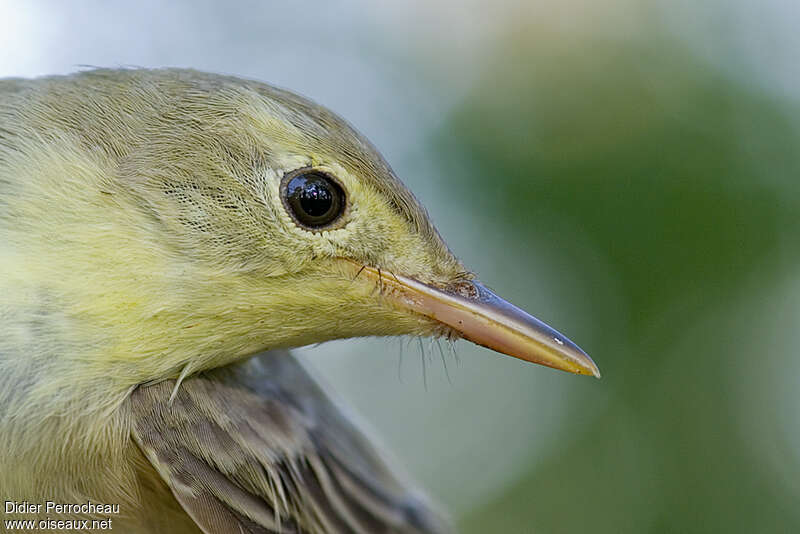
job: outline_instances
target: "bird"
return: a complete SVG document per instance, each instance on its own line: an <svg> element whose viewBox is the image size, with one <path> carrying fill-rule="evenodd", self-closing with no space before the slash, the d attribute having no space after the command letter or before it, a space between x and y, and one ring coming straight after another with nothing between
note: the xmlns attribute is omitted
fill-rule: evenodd
<svg viewBox="0 0 800 534"><path fill-rule="evenodd" d="M451 252L425 210L369 141L335 113L297 94L257 81L187 69L94 68L66 75L0 79L0 494L6 502L5 519L36 521L41 530L58 530L58 520L91 529L102 521L122 533L427 533L450 532L450 521L385 454L291 353L292 348L338 339L371 336L411 336L466 340L517 358L579 374L601 376L592 358L562 334L496 295Z"/></svg>

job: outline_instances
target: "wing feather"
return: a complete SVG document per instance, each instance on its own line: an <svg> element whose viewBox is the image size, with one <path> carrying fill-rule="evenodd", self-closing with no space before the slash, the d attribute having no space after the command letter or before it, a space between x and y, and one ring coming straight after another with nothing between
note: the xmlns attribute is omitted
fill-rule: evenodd
<svg viewBox="0 0 800 534"><path fill-rule="evenodd" d="M135 441L187 513L205 534L237 532L248 533L316 534L321 533L440 533L448 529L424 499L401 482L360 432L288 352L268 352L243 363L188 378L181 385L170 404L169 400L176 383L172 380L138 388L130 398Z"/></svg>

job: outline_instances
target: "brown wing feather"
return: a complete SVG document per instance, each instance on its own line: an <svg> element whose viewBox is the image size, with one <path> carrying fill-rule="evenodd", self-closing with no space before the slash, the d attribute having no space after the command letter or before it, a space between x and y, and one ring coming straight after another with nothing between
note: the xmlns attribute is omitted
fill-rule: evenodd
<svg viewBox="0 0 800 534"><path fill-rule="evenodd" d="M171 404L169 400L175 386L174 379L138 389L131 396L131 409L134 419L134 439L185 510L206 534L235 532L252 533L440 533L448 529L422 498L402 485L363 436L288 352L269 352L243 363L190 378L181 384Z"/></svg>

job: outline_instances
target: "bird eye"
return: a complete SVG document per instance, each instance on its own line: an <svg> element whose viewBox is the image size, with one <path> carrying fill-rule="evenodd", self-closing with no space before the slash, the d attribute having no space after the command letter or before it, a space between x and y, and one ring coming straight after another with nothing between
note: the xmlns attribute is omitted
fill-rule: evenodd
<svg viewBox="0 0 800 534"><path fill-rule="evenodd" d="M290 175L284 178L282 194L286 208L293 217L300 225L314 229L324 227L329 225L341 216L345 206L344 190L330 177L319 171L304 171L299 173Z"/></svg>

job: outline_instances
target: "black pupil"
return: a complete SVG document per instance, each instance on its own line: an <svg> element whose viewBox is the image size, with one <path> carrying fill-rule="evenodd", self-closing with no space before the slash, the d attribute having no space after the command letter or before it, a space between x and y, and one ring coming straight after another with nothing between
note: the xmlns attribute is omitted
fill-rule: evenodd
<svg viewBox="0 0 800 534"><path fill-rule="evenodd" d="M339 186L324 174L310 172L295 176L288 182L286 190L288 203L297 219L302 223L309 226L322 226L331 222L340 214L343 194Z"/></svg>
<svg viewBox="0 0 800 534"><path fill-rule="evenodd" d="M318 217L326 214L331 208L333 204L333 195L327 184L322 180L318 178L297 177L290 184L290 188L293 182L298 182L292 191L292 195L297 197L302 208L305 213L313 217Z"/></svg>

